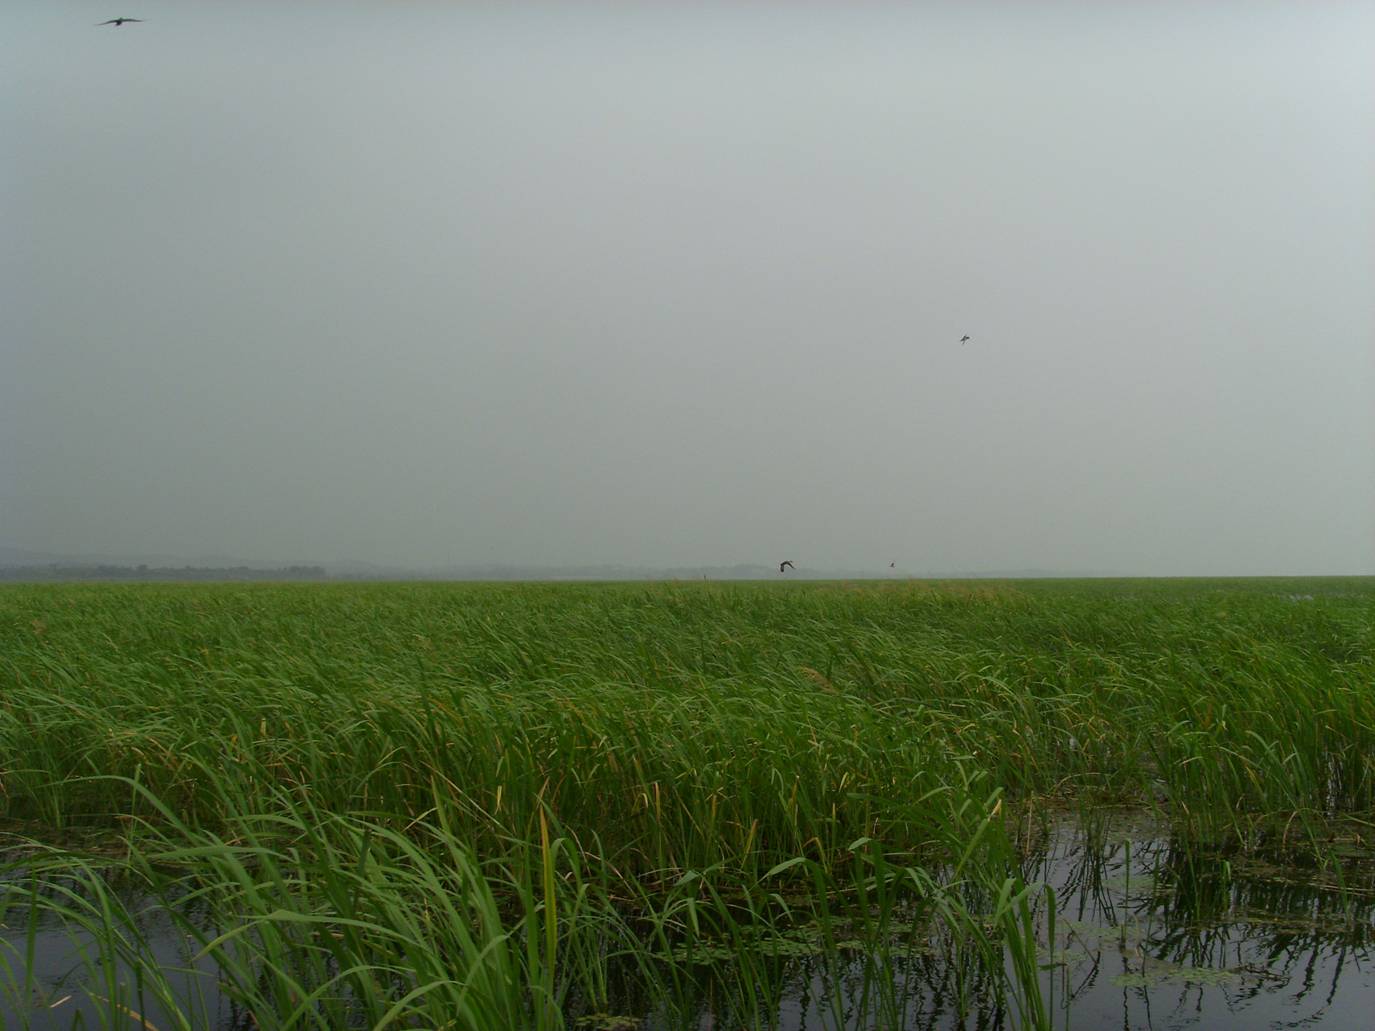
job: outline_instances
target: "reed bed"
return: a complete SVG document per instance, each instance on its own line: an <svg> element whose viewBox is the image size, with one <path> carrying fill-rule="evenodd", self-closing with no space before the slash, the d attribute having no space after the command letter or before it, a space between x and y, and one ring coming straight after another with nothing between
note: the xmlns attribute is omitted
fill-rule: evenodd
<svg viewBox="0 0 1375 1031"><path fill-rule="evenodd" d="M1155 804L1195 835L1245 842L1278 831L1320 852L1334 822L1375 814L1375 580L1313 580L745 584L21 585L0 589L0 818L12 834L0 914L12 933L0 952L0 986L27 995L24 925L55 914L92 942L87 992L107 1025L138 1027L150 999L174 1026L204 1026L149 944L131 900L154 900L216 965L223 990L260 1027L560 1028L635 998L657 1013L691 1015L704 965L726 958L732 974L711 981L718 1011L742 1027L772 1023L787 951L808 950L838 967L859 953L870 968L860 1026L902 1026L899 1004L882 991L892 949L945 934L974 965L956 993L960 1005L1007 1004L1019 1026L1048 1026L1028 914L1040 891L1021 877L1009 815L1048 805ZM855 998L836 998L835 1026L855 1026Z"/></svg>

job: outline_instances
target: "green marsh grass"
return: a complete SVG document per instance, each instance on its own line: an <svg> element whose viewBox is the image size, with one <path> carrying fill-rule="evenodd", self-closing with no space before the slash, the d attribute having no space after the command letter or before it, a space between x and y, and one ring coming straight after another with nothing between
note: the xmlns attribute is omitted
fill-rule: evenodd
<svg viewBox="0 0 1375 1031"><path fill-rule="evenodd" d="M45 907L95 935L88 992L107 1000L100 1019L137 1027L111 957L123 955L167 1013L180 1006L123 906L129 884L172 914L221 971L225 992L262 1027L567 1027L578 1014L608 1013L630 984L661 1012L691 1011L703 963L726 956L733 975L713 982L721 1010L742 1026L770 1026L782 989L779 955L811 949L824 965L858 949L873 966L872 1026L901 1025L881 974L894 942L943 927L985 970L970 995L1001 995L1022 1027L1049 1027L1030 913L1043 894L1018 868L1014 814L1039 805L1154 804L1197 837L1242 843L1284 833L1322 862L1333 822L1375 814L1375 581L1315 580L749 584L12 586L0 589L0 817L17 842L42 843L42 863L17 846L0 893L0 919L12 928ZM26 957L0 945L0 979L22 994Z"/></svg>

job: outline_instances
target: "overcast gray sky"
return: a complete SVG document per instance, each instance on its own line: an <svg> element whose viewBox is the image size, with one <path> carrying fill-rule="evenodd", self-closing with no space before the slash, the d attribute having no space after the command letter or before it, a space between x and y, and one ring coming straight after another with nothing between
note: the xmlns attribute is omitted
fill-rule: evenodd
<svg viewBox="0 0 1375 1031"><path fill-rule="evenodd" d="M1375 5L1149 3L482 7L456 3L126 3L7 4L0 50L0 545L46 551L438 564L473 562L682 564L796 560L800 566L920 570L1027 568L1146 573L1375 572ZM148 20L118 29L92 25L117 13Z"/></svg>

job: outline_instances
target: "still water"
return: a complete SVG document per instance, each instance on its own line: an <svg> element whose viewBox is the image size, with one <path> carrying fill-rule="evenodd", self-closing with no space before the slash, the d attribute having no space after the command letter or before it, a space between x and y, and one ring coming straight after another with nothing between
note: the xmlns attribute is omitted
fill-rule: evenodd
<svg viewBox="0 0 1375 1031"><path fill-rule="evenodd" d="M1057 820L1028 833L1022 844L1024 878L1053 887L1056 901L1053 938L1046 895L1038 895L1035 909L1041 989L1057 1028L1171 1031L1186 1029L1314 1028L1334 1031L1375 1027L1375 859L1356 848L1340 870L1298 866L1273 849L1227 854L1174 839L1162 825L1138 813ZM992 1031L1023 1026L1015 1000L999 1000L975 958L938 935L915 928L881 956L841 950L840 959L818 955L801 940L767 960L768 985L756 993L742 992L726 958L694 967L676 1005L647 1001L628 985L608 1013L571 1012L569 1025L595 1031L722 1031L755 1026L797 1031L850 1028ZM135 982L129 966L85 932L44 917L40 923L0 926L0 1023L5 1028L57 1029L106 1027L113 1021L165 1031L180 1022ZM139 935L152 947L192 1027L234 1031L258 1026L221 991L217 969L202 959L164 909L130 900L139 911Z"/></svg>
<svg viewBox="0 0 1375 1031"><path fill-rule="evenodd" d="M1164 823L1149 814L1116 811L1044 822L1022 842L1023 877L1054 889L1056 908L1053 942L1044 893L1035 908L1041 992L1057 1029L1252 1031L1268 1028L1375 1029L1375 853L1350 848L1339 871L1295 866L1293 850L1264 844L1245 855L1210 849L1172 837ZM808 955L788 960L774 1000L750 1013L739 1012L740 992L731 990L729 969L714 969L696 982L703 1000L694 1014L620 1011L609 1020L587 1019L583 1027L644 1031L724 1031L738 1027L771 1026L783 1031L902 1028L917 1031L1012 1031L1028 1024L1013 999L1000 1001L974 958L934 935L882 957L854 955L847 964Z"/></svg>

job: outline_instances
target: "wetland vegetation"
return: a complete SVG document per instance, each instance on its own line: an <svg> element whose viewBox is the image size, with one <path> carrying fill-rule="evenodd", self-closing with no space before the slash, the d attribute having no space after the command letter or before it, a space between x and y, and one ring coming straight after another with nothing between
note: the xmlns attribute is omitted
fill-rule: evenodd
<svg viewBox="0 0 1375 1031"><path fill-rule="evenodd" d="M1371 951L1375 793L1375 580L1274 579L732 584L45 585L0 587L0 819L0 1011L11 1026L430 1028L1067 1027L1115 999L1118 1022L1152 999L1227 1012L1283 983L1324 1014L1375 1000L1369 975L1336 976Z"/></svg>

